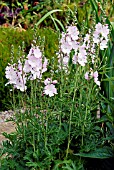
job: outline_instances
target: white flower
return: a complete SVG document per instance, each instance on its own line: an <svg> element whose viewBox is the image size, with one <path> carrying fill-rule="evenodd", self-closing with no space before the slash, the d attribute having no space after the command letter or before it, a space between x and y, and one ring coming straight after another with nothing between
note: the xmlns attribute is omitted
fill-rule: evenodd
<svg viewBox="0 0 114 170"><path fill-rule="evenodd" d="M33 56L37 58L41 58L42 56L42 54L38 46L36 47L32 47L29 52L28 57L31 56Z"/></svg>
<svg viewBox="0 0 114 170"><path fill-rule="evenodd" d="M38 67L36 66L41 64L41 59L39 59L31 55L31 56L28 57L28 64L32 66L30 67Z"/></svg>
<svg viewBox="0 0 114 170"><path fill-rule="evenodd" d="M26 60L24 65L23 70L25 73L29 73L31 70L31 66L28 62L28 60Z"/></svg>
<svg viewBox="0 0 114 170"><path fill-rule="evenodd" d="M46 85L51 84L52 80L51 78L46 78L48 79L44 80L44 84Z"/></svg>
<svg viewBox="0 0 114 170"><path fill-rule="evenodd" d="M98 81L98 71L96 71L91 74L93 76L95 84L96 83L99 87L100 85L100 81Z"/></svg>
<svg viewBox="0 0 114 170"><path fill-rule="evenodd" d="M79 32L76 26L69 26L68 25L67 30L68 35L70 35L72 39L73 40L77 40L79 37L78 38Z"/></svg>
<svg viewBox="0 0 114 170"><path fill-rule="evenodd" d="M107 44L107 40L102 40L100 44L100 49L103 50L107 48L108 47Z"/></svg>
<svg viewBox="0 0 114 170"><path fill-rule="evenodd" d="M45 73L43 72L47 71L48 60L45 58L44 57L44 61L42 69L42 73Z"/></svg>
<svg viewBox="0 0 114 170"><path fill-rule="evenodd" d="M61 49L64 54L68 54L69 55L72 49L72 47L68 42L64 41L61 45Z"/></svg>
<svg viewBox="0 0 114 170"><path fill-rule="evenodd" d="M17 79L17 72L14 67L15 67L15 65L11 65L6 67L5 75L6 77L9 81L8 85L9 84L15 84Z"/></svg>
<svg viewBox="0 0 114 170"><path fill-rule="evenodd" d="M49 95L49 97L51 97L55 95L53 94L57 94L57 89L56 89L54 84L49 84L45 86L44 89L44 94Z"/></svg>
<svg viewBox="0 0 114 170"><path fill-rule="evenodd" d="M78 58L77 54L76 56L75 54L72 59L73 64L77 64Z"/></svg>
<svg viewBox="0 0 114 170"><path fill-rule="evenodd" d="M88 80L89 80L89 72L86 72L85 75L85 79Z"/></svg>
<svg viewBox="0 0 114 170"><path fill-rule="evenodd" d="M85 65L87 62L87 53L84 47L82 46L80 46L79 49L79 51L77 55L78 55L77 59L78 63L82 66L86 66Z"/></svg>

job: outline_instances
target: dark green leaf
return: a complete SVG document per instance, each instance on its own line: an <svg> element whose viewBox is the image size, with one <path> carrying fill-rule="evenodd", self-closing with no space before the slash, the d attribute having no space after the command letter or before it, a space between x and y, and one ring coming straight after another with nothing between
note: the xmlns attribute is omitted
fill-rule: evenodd
<svg viewBox="0 0 114 170"><path fill-rule="evenodd" d="M109 158L114 156L114 154L111 148L109 147L103 147L105 148L101 148L97 149L94 151L87 153L80 153L74 154L74 155L82 157L95 158L104 159Z"/></svg>

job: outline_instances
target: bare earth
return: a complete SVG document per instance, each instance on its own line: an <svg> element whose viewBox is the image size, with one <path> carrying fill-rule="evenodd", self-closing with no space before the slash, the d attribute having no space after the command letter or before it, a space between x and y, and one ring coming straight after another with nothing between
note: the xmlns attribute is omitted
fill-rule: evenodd
<svg viewBox="0 0 114 170"><path fill-rule="evenodd" d="M1 112L0 115L0 143L1 145L2 141L6 140L4 136L1 134L4 132L10 133L15 131L16 124L15 126L14 122L9 121L11 122L5 122L5 120L11 117L13 113L10 111L4 111L6 112Z"/></svg>
<svg viewBox="0 0 114 170"><path fill-rule="evenodd" d="M10 133L15 131L15 124L14 126L13 122L3 122L1 123L0 124L0 144L4 139L5 141L5 137L1 134L4 132Z"/></svg>

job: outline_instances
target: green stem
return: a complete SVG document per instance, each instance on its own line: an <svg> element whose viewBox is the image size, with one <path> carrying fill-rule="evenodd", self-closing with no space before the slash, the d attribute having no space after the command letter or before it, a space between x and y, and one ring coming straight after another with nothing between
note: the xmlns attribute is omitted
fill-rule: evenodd
<svg viewBox="0 0 114 170"><path fill-rule="evenodd" d="M75 79L74 92L73 97L71 110L70 114L69 123L68 138L68 143L66 153L66 159L68 156L68 154L71 141L71 130L72 118L73 112L74 102L76 94L77 88L77 78L78 74L77 76L78 68L75 74Z"/></svg>
<svg viewBox="0 0 114 170"><path fill-rule="evenodd" d="M31 90L30 103L30 113L31 115L30 116L32 121L33 115L34 117L34 113L33 109L34 105L33 106L34 102L34 82L33 84L31 80ZM34 129L34 125L33 126L33 130L32 134L33 138L33 145L34 153L36 149L35 148L35 136ZM32 123L34 124L34 122Z"/></svg>

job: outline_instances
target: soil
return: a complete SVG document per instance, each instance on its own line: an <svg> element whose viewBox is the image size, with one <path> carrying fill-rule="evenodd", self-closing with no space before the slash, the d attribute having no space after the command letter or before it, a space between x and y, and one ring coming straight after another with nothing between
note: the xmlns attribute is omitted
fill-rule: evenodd
<svg viewBox="0 0 114 170"><path fill-rule="evenodd" d="M1 142L7 139L1 134L4 132L8 133L8 134L15 131L15 130L16 124L15 126L14 122L9 121L11 122L6 122L6 120L10 118L12 115L13 117L13 112L11 111L7 111L3 112L0 112L0 145L3 143Z"/></svg>

